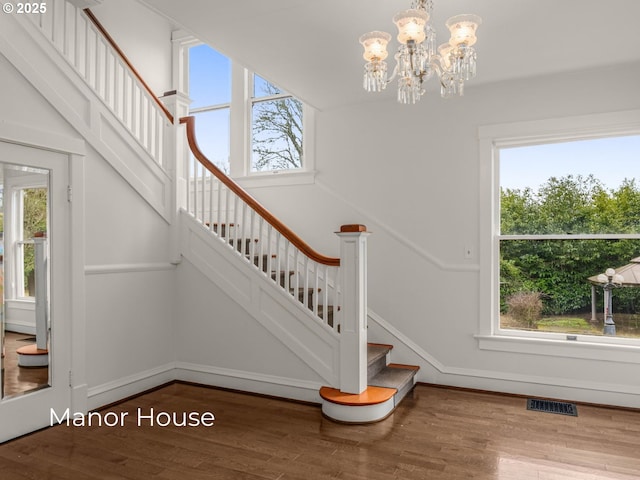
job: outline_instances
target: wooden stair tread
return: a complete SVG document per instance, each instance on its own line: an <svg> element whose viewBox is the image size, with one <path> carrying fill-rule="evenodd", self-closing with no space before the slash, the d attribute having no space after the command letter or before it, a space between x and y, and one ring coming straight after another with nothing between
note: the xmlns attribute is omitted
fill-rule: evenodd
<svg viewBox="0 0 640 480"><path fill-rule="evenodd" d="M330 402L342 405L353 406L360 406L373 405L383 403L391 399L397 393L397 389L391 388L373 386L369 386L365 391L359 394L350 394L342 392L337 389L329 387L322 387L320 390L320 396L324 399Z"/></svg>
<svg viewBox="0 0 640 480"><path fill-rule="evenodd" d="M412 370L416 371L420 370L420 367L415 365L410 365L394 363L391 363L387 365L387 367L392 368L396 368Z"/></svg>
<svg viewBox="0 0 640 480"><path fill-rule="evenodd" d="M30 344L32 345L27 345L19 348L15 351L19 354L22 355L47 355L49 350L45 349L39 349L37 348L37 344Z"/></svg>

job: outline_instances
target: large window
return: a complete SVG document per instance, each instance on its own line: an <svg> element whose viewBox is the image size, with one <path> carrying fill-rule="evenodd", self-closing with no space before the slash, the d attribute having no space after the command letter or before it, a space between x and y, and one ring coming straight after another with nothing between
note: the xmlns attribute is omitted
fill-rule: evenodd
<svg viewBox="0 0 640 480"><path fill-rule="evenodd" d="M640 215L640 134L613 137L500 148L498 152L500 188L499 282L500 324L501 329L588 335L603 335L606 317L615 320L615 335L640 338ZM612 267L622 276L614 285L606 288L599 275ZM604 294L611 287L613 302L608 302Z"/></svg>
<svg viewBox="0 0 640 480"><path fill-rule="evenodd" d="M639 346L640 333L640 255L640 110L627 111L479 127L480 169L480 315L477 336L481 349L587 358L617 358L621 353L620 346ZM604 273L613 268L623 278L615 277L611 283ZM615 322L615 329L605 327L608 316ZM565 349L567 341L574 346Z"/></svg>
<svg viewBox="0 0 640 480"><path fill-rule="evenodd" d="M190 114L196 116L196 133L199 145L204 154L224 171L236 178L266 178L264 173L283 173L279 177L295 175L299 179L302 172L312 172L312 162L303 138L307 140L304 130L309 122L308 108L299 100L264 78L239 66L207 45L200 44L192 45L185 43L188 53L188 94L191 99Z"/></svg>

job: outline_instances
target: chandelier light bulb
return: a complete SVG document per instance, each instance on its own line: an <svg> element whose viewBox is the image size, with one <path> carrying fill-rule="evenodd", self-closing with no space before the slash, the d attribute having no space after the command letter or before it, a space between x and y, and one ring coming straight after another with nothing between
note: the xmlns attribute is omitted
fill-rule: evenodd
<svg viewBox="0 0 640 480"><path fill-rule="evenodd" d="M443 43L437 48L440 59L441 65L444 70L450 70L451 66L451 59L450 55L453 48L449 43Z"/></svg>
<svg viewBox="0 0 640 480"><path fill-rule="evenodd" d="M605 274L607 277L613 277L616 273L615 269L611 268L607 268L609 269L606 269Z"/></svg>
<svg viewBox="0 0 640 480"><path fill-rule="evenodd" d="M387 49L387 45L391 38L391 35L385 32L377 31L373 31L361 36L359 40L364 48L363 58L368 61L381 61L386 59L388 55Z"/></svg>
<svg viewBox="0 0 640 480"><path fill-rule="evenodd" d="M393 20L398 29L397 39L401 44L406 44L410 41L414 41L416 43L422 43L426 37L425 27L429 19L429 14L425 11L415 9L411 9L400 12L394 16Z"/></svg>
<svg viewBox="0 0 640 480"><path fill-rule="evenodd" d="M454 47L458 47L463 45L469 47L474 45L477 40L476 33L478 26L483 22L479 16L472 14L462 14L452 17L446 21L446 27L450 30L451 36L449 43Z"/></svg>

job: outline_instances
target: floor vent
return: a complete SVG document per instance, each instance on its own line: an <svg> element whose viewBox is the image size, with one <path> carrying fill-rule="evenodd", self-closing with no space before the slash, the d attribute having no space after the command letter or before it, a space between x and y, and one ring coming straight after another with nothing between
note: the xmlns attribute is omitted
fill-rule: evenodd
<svg viewBox="0 0 640 480"><path fill-rule="evenodd" d="M527 409L530 410L551 413L573 416L577 416L577 406L573 403L561 402L548 400L534 399L527 399Z"/></svg>

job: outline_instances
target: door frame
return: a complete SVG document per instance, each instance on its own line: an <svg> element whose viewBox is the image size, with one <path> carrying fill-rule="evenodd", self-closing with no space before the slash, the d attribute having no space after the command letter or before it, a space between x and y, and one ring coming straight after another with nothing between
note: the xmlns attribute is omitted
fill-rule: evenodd
<svg viewBox="0 0 640 480"><path fill-rule="evenodd" d="M0 122L0 150L16 152L16 161L5 160L9 163L28 163L29 154L40 157L40 161L49 157L54 163L54 169L63 170L64 178L55 177L57 188L65 191L57 191L60 212L56 213L52 205L52 247L51 278L61 285L55 286L52 279L51 299L53 324L58 337L55 343L62 343L66 350L52 344L51 388L39 390L25 395L0 400L0 416L20 412L20 423L0 432L0 443L50 425L49 403L56 394L60 396L58 400L73 411L86 413L88 393L85 364L86 325L85 320L84 239L84 163L86 152L86 143L81 139L37 129L8 121ZM37 415L30 415L32 409L38 409ZM46 422L42 413L43 405L46 412ZM56 222L63 227L55 228ZM64 366L63 371L55 365Z"/></svg>

